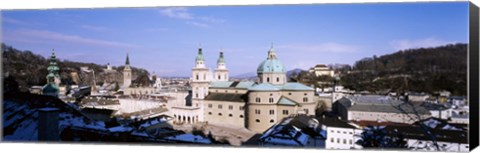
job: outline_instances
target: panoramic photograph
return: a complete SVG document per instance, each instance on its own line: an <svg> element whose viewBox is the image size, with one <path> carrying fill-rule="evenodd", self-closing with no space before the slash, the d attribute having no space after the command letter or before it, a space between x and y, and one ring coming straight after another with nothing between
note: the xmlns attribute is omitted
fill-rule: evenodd
<svg viewBox="0 0 480 153"><path fill-rule="evenodd" d="M469 23L469 2L429 2L417 3L322 4L161 7L71 9L1 10L2 90L2 142L43 142L66 143L125 144L217 146L272 148L308 148L342 150L383 149L421 151L469 152L469 102L467 94Z"/></svg>

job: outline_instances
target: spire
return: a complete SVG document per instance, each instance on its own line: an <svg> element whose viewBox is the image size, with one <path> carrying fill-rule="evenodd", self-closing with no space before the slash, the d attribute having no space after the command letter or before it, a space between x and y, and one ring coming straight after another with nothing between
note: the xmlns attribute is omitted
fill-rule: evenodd
<svg viewBox="0 0 480 153"><path fill-rule="evenodd" d="M56 58L55 54L54 49L52 49L52 53L50 58L50 62L48 67L47 70L54 75L58 75L59 68L58 67L56 62Z"/></svg>
<svg viewBox="0 0 480 153"><path fill-rule="evenodd" d="M217 63L225 63L223 52L221 49L220 53L219 58L217 61Z"/></svg>
<svg viewBox="0 0 480 153"><path fill-rule="evenodd" d="M126 58L126 63L124 64L129 65L130 65L128 52Z"/></svg>

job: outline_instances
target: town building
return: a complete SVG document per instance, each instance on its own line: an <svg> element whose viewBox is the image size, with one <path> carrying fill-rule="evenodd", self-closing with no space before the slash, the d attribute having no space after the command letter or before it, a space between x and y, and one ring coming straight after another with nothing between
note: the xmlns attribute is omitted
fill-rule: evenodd
<svg viewBox="0 0 480 153"><path fill-rule="evenodd" d="M327 76L334 77L335 73L334 74L334 70L330 69L330 68L323 64L318 64L313 67L309 69L310 74L311 73L313 73L317 76Z"/></svg>
<svg viewBox="0 0 480 153"><path fill-rule="evenodd" d="M196 64L192 71L192 79L191 83L192 91L192 100L193 104L202 104L204 116L204 121L210 123L235 126L236 127L244 127L260 134L276 123L286 117L293 114L301 114L314 115L317 103L314 100L314 89L299 83L293 82L287 82L287 80L285 68L278 59L275 51L272 47L268 52L267 59L260 63L257 69L258 82L242 81L228 81L228 71L223 53L221 53L217 62L216 76L212 77L209 69L205 67L205 61L201 47L196 58Z"/></svg>
<svg viewBox="0 0 480 153"><path fill-rule="evenodd" d="M371 95L366 96L356 96L344 97L336 101L333 105L333 109L335 113L339 115L342 120L353 121L365 121L388 122L405 123L409 124L414 122L420 120L427 118L431 116L431 112L426 108L419 103L412 103L406 102L388 97L383 96Z"/></svg>
<svg viewBox="0 0 480 153"><path fill-rule="evenodd" d="M322 130L321 133L325 139L325 149L360 149L363 147L355 143L361 138L359 137L363 131L360 127L352 123L350 123L334 118L324 116L317 118L317 119Z"/></svg>

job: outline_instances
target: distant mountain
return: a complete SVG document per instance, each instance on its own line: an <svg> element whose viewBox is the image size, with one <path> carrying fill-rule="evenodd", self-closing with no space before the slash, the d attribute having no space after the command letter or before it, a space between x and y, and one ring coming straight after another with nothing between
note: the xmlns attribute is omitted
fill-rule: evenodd
<svg viewBox="0 0 480 153"><path fill-rule="evenodd" d="M287 74L287 78L293 77L291 76L293 75L297 75L301 72L306 70L304 70L299 68L294 69L289 71L287 71L286 76Z"/></svg>
<svg viewBox="0 0 480 153"><path fill-rule="evenodd" d="M248 72L246 73L241 74L237 75L231 76L231 78L240 79L252 79L256 77L257 77L257 73L255 72Z"/></svg>

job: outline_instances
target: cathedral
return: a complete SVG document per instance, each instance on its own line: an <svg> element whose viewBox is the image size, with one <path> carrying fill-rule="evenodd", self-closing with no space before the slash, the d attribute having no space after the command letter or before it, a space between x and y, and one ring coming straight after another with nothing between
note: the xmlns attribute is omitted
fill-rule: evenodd
<svg viewBox="0 0 480 153"><path fill-rule="evenodd" d="M272 46L267 55L266 59L260 63L257 69L257 81L229 81L229 73L224 55L221 51L217 62L217 66L213 73L205 66L205 59L201 48L199 48L197 56L195 60L195 66L192 70L191 84L192 92L192 103L199 106L201 109L198 121L236 127L244 127L260 134L285 117L292 115L299 114L315 115L315 109L317 104L314 99L314 89L296 82L287 82L286 70L278 58L276 52Z"/></svg>

